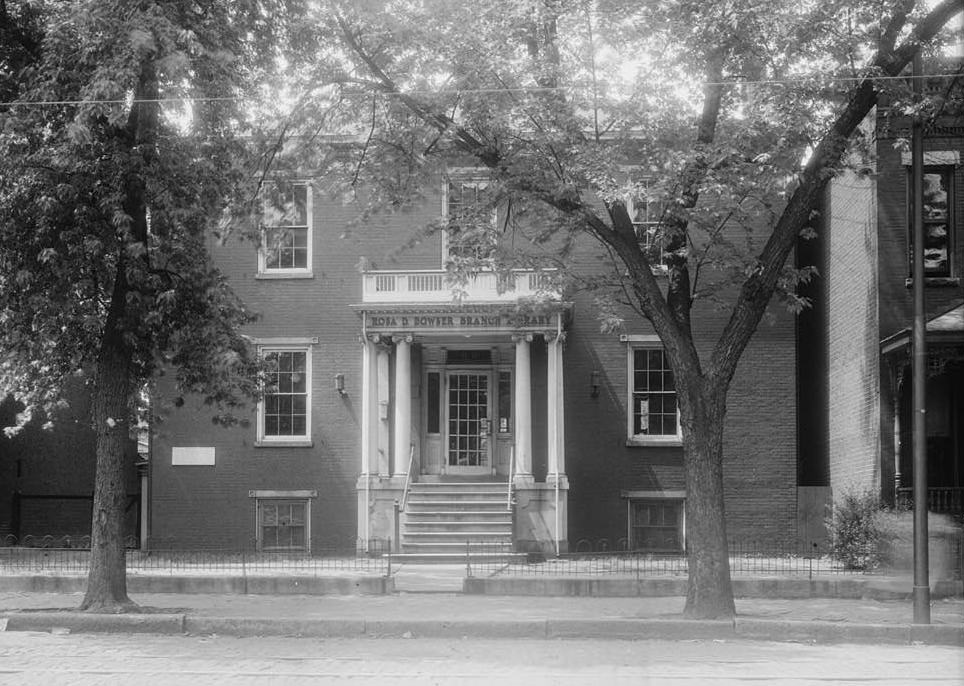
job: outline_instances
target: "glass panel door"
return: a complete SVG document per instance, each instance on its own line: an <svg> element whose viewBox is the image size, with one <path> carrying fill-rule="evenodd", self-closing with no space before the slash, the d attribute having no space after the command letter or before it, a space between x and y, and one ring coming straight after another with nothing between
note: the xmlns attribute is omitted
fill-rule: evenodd
<svg viewBox="0 0 964 686"><path fill-rule="evenodd" d="M468 372L449 372L448 378L447 427L447 471L451 473L465 472L483 473L490 469L490 438L492 430L490 416L490 373Z"/></svg>

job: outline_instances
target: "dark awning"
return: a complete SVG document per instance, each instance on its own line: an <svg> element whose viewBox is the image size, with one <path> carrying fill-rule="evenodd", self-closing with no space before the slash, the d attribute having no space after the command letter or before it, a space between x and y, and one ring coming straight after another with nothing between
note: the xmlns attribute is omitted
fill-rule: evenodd
<svg viewBox="0 0 964 686"><path fill-rule="evenodd" d="M950 310L929 320L926 324L926 331L927 339L936 343L964 343L964 303ZM912 332L911 328L906 328L880 341L882 355L886 355L910 346L912 338Z"/></svg>

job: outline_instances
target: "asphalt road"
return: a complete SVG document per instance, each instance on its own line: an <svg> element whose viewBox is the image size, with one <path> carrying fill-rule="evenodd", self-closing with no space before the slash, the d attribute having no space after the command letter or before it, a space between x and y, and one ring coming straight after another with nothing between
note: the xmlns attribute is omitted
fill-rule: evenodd
<svg viewBox="0 0 964 686"><path fill-rule="evenodd" d="M365 639L241 638L210 636L84 635L8 632L0 634L0 684L59 686L188 684L192 686L220 684L236 686L278 684L393 684L526 684L589 684L651 686L760 684L793 686L839 684L928 684L960 686L964 681L964 649L944 646L813 645L742 641L518 641L447 639Z"/></svg>

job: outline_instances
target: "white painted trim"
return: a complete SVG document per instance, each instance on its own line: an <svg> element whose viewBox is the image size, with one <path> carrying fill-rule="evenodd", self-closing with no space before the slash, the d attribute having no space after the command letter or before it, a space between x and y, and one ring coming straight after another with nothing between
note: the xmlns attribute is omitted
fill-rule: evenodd
<svg viewBox="0 0 964 686"><path fill-rule="evenodd" d="M171 452L171 466L215 466L216 447L172 447Z"/></svg>
<svg viewBox="0 0 964 686"><path fill-rule="evenodd" d="M443 225L441 247L441 263L443 268L450 258L449 251L449 233L447 228L449 219L449 185L454 182L479 188L487 188L490 182L489 176L491 171L485 167L453 167L447 169L442 179L442 221ZM492 224L493 228L497 228L499 220L499 213L498 208L493 208Z"/></svg>
<svg viewBox="0 0 964 686"><path fill-rule="evenodd" d="M253 344L264 347L283 347L287 346L292 347L303 347L318 344L318 337L253 337L249 339Z"/></svg>
<svg viewBox="0 0 964 686"><path fill-rule="evenodd" d="M631 499L686 499L686 491L682 489L674 489L672 490L622 490L619 497Z"/></svg>
<svg viewBox="0 0 964 686"><path fill-rule="evenodd" d="M620 334L620 341L628 344L626 350L626 443L627 447L650 446L676 447L682 445L682 439L678 400L677 401L677 431L675 435L667 435L633 434L633 398L634 378L633 351L640 349L663 349L664 347L659 337L653 334Z"/></svg>
<svg viewBox="0 0 964 686"><path fill-rule="evenodd" d="M264 400L259 400L257 407L256 438L255 445L259 447L274 446L301 447L312 447L312 402L313 388L312 365L313 349L311 344L299 343L259 343L258 348L258 356L262 356L267 352L304 352L306 356L305 374L306 378L306 426L304 435L282 436L266 436L264 432Z"/></svg>
<svg viewBox="0 0 964 686"><path fill-rule="evenodd" d="M265 183L289 183L294 186L303 184L306 188L306 234L307 252L305 268L282 268L270 269L266 268L265 253L263 247L265 242L264 225L260 227L261 246L259 246L256 279L313 278L313 236L314 232L313 217L313 185L311 179L268 179ZM262 194L262 204L265 198Z"/></svg>
<svg viewBox="0 0 964 686"><path fill-rule="evenodd" d="M315 278L311 270L305 271L296 271L286 272L279 270L273 270L266 272L259 272L253 277L257 280L282 280L311 279Z"/></svg>
<svg viewBox="0 0 964 686"><path fill-rule="evenodd" d="M317 490L308 490L303 489L299 490L248 490L248 498L269 499L301 499L314 498L318 497Z"/></svg>

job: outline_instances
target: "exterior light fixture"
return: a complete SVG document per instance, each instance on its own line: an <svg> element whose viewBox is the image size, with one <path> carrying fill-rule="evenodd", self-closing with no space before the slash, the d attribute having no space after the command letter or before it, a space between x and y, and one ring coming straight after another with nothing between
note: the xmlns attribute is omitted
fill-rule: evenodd
<svg viewBox="0 0 964 686"><path fill-rule="evenodd" d="M345 376L343 373L339 373L334 376L334 381L335 389L339 395L344 396L348 395L345 389Z"/></svg>
<svg viewBox="0 0 964 686"><path fill-rule="evenodd" d="M599 395L600 377L600 373L595 370L591 372L590 379L590 394L592 398L597 398Z"/></svg>

